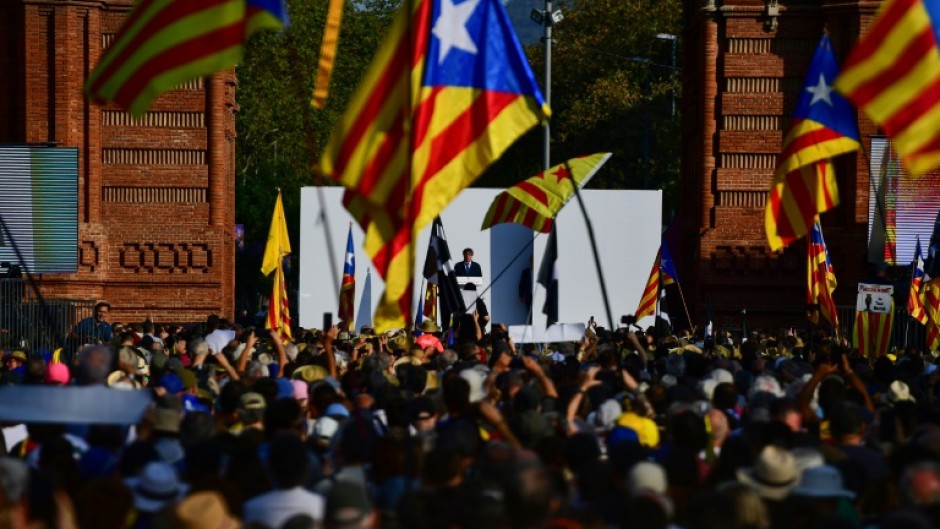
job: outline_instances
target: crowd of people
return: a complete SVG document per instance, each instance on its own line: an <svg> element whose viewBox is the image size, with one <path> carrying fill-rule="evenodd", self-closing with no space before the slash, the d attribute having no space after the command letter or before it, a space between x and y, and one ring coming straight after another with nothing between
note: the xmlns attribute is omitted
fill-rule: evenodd
<svg viewBox="0 0 940 529"><path fill-rule="evenodd" d="M936 356L910 348L869 360L836 340L788 332L706 336L688 332L668 334L591 326L580 343L515 344L504 326L470 318L451 344L431 320L414 329L376 334L370 327L294 331L296 341L284 340L280 334L210 316L204 324L190 326L112 325L96 335L107 312L81 329L105 342L77 348L76 353L5 350L2 381L14 385L108 385L120 399L123 391L149 391L154 403L136 425L27 423L25 436L0 459L0 528L128 529L327 528L687 528L940 528L940 372Z"/></svg>

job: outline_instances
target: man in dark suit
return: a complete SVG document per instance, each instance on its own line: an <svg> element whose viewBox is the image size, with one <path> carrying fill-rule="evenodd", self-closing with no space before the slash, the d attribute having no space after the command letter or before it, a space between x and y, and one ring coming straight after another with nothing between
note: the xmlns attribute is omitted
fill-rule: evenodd
<svg viewBox="0 0 940 529"><path fill-rule="evenodd" d="M463 253L464 261L456 265L455 270L455 275L458 277L482 277L482 270L479 264L472 260L474 253L471 248L464 248Z"/></svg>

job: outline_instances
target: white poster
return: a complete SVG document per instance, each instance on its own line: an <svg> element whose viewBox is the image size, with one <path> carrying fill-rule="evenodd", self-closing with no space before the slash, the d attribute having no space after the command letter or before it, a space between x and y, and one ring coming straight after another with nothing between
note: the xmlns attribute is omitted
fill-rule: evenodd
<svg viewBox="0 0 940 529"><path fill-rule="evenodd" d="M859 283L856 308L856 312L865 312L886 313L890 312L892 305L893 285Z"/></svg>

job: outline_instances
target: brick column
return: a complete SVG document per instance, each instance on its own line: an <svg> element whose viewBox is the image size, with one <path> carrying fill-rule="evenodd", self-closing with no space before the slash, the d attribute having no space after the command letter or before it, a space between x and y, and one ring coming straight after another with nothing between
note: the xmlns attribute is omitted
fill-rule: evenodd
<svg viewBox="0 0 940 529"><path fill-rule="evenodd" d="M224 226L226 214L226 175L227 159L225 131L225 89L223 75L218 73L206 78L206 111L208 134L207 150L208 172L209 226Z"/></svg>
<svg viewBox="0 0 940 529"><path fill-rule="evenodd" d="M98 105L90 103L84 98L84 127L83 148L84 165L80 168L80 175L84 185L80 187L80 219L86 223L101 223L101 189L102 173L104 168L101 162L101 110ZM83 75L83 81L89 77L101 54L102 39L101 34L101 9L89 9L85 27L87 47L82 65Z"/></svg>
<svg viewBox="0 0 940 529"><path fill-rule="evenodd" d="M713 185L716 167L715 152L715 144L717 132L716 99L718 95L718 83L717 78L719 74L717 65L718 53L718 12L712 11L703 18L703 50L704 60L701 90L702 98L702 159L700 223L699 232L700 234L712 227L712 216L714 204Z"/></svg>

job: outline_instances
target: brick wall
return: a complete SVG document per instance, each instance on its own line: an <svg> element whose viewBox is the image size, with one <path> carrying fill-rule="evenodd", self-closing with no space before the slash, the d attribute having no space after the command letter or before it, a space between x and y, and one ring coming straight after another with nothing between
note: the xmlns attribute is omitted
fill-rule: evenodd
<svg viewBox="0 0 940 529"><path fill-rule="evenodd" d="M83 97L83 83L106 47L111 43L133 2L126 0L78 3L47 0L0 1L0 76L13 81L0 84L0 142L19 143L55 142L60 146L79 147L79 271L74 274L45 274L41 285L46 296L110 301L115 321L136 321L152 313L160 321L202 321L209 312L232 316L234 303L234 71L194 81L158 98L145 116L136 120L113 105L92 105ZM22 109L21 127L15 119L15 109Z"/></svg>
<svg viewBox="0 0 940 529"><path fill-rule="evenodd" d="M863 26L869 24L877 6L867 2L787 2L773 25L763 1L741 0L706 2L688 0L685 4L687 24L684 37L685 66L683 70L683 150L681 184L684 191L680 221L684 232L699 234L678 252L681 268L692 272L683 279L694 320L702 321L709 302L715 304L719 324L740 325L742 308L747 310L750 324L773 326L802 326L805 321L805 243L799 242L779 253L770 252L764 233L764 205L785 130L812 55L825 23L829 30L838 58L843 61ZM854 304L855 283L866 276L868 169L864 154L841 157L835 162L842 204L821 219L840 285L836 292L837 304ZM858 123L866 150L877 129L863 117Z"/></svg>

